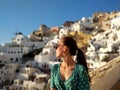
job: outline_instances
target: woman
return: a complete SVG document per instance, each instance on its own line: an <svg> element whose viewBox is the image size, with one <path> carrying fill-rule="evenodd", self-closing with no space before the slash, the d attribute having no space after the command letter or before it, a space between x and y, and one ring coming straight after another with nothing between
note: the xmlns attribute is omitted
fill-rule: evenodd
<svg viewBox="0 0 120 90"><path fill-rule="evenodd" d="M52 68L51 73L50 90L90 90L89 79L88 70L86 60L83 52L80 49L79 50L75 41L72 37L64 37L60 39L58 45L56 52L56 56L61 58L62 60L63 61L59 64L54 65ZM77 54L76 61L72 58Z"/></svg>

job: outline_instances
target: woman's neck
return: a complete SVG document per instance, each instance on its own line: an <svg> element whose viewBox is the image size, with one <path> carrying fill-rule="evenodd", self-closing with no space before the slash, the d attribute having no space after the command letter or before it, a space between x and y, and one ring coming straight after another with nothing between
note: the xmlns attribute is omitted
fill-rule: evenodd
<svg viewBox="0 0 120 90"><path fill-rule="evenodd" d="M70 56L63 58L62 66L67 68L68 67L76 65L75 64L75 63L72 57Z"/></svg>

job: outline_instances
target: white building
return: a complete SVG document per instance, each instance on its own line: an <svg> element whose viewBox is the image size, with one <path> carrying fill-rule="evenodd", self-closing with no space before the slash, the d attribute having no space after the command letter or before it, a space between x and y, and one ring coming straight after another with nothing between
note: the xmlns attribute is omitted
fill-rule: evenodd
<svg viewBox="0 0 120 90"><path fill-rule="evenodd" d="M9 84L13 81L11 80L14 80L16 75L16 69L18 68L18 64L0 64L0 83L3 83L7 80L9 80L10 83Z"/></svg>
<svg viewBox="0 0 120 90"><path fill-rule="evenodd" d="M79 31L83 29L84 27L88 28L92 28L92 24L93 22L91 17L87 18L83 17L82 19L76 22L71 26L71 30L74 31Z"/></svg>
<svg viewBox="0 0 120 90"><path fill-rule="evenodd" d="M40 38L39 40L39 37L32 35L33 34L28 35L28 38L23 35L22 33L18 33L15 38L12 39L13 44L14 43L18 43L17 44L25 46L30 47L34 49L40 48L44 47L45 44L43 40L42 42Z"/></svg>
<svg viewBox="0 0 120 90"><path fill-rule="evenodd" d="M118 28L120 28L120 15L119 17L113 18L111 21L111 29Z"/></svg>
<svg viewBox="0 0 120 90"><path fill-rule="evenodd" d="M15 38L12 39L12 43L7 43L0 46L0 62L3 63L19 62L21 62L23 54L25 54L35 49L42 48L45 46L45 41L44 43L45 39L44 41L40 41L36 40L36 37L34 40L30 40L32 39L26 37L21 33L17 33Z"/></svg>
<svg viewBox="0 0 120 90"><path fill-rule="evenodd" d="M30 80L24 80L18 79L14 80L14 84L10 87L10 90L45 90L47 84L46 80L47 82L49 78L49 75L47 74L41 74L37 75L34 79L34 81Z"/></svg>
<svg viewBox="0 0 120 90"><path fill-rule="evenodd" d="M24 90L22 89L29 90L45 90L45 87L49 78L51 77L47 74L42 73L38 68L32 67L22 67L20 68L19 69L19 73L18 71L15 77L14 75L14 82L12 86L10 86L10 90Z"/></svg>
<svg viewBox="0 0 120 90"><path fill-rule="evenodd" d="M61 38L67 35L70 31L70 27L64 27L60 29L59 34L59 38Z"/></svg>
<svg viewBox="0 0 120 90"><path fill-rule="evenodd" d="M58 63L58 58L56 58L56 47L58 40L59 40L57 36L56 36L46 44L42 51L43 52L35 56L34 61L35 61L35 65L43 69L51 69L52 65L54 65L57 61Z"/></svg>
<svg viewBox="0 0 120 90"><path fill-rule="evenodd" d="M113 53L113 55L110 55L109 57L108 52L114 52L115 51L115 47L119 49L119 42L120 42L120 17L117 17L111 20L111 29L110 30L107 30L105 32L103 32L96 35L94 37L91 38L91 40L89 41L89 47L87 49L86 55L87 55L87 59L90 65L90 69L93 64L93 68L95 68L95 67L97 68L101 66L101 63L103 63L103 61L102 60L108 57L110 58L110 57L114 57L114 55L117 55ZM97 64L96 65L94 65L94 63L96 63L96 59L98 61L98 65ZM95 62L94 63L91 63L91 61L90 60L94 60ZM96 67L96 65L98 66L98 67ZM96 48L99 47L99 48ZM118 50L118 51L120 51Z"/></svg>
<svg viewBox="0 0 120 90"><path fill-rule="evenodd" d="M35 49L44 47L45 43L44 41L32 40L31 39L26 37L23 35L21 34L23 33L17 33L15 38L12 39L12 43L8 43L0 45L0 68L1 66L0 73L1 71L0 78L0 84L5 82L9 82L7 81L9 80L11 84L11 81L15 79L17 66L15 66L19 64L16 63L19 63L20 64L22 60L23 54L25 54ZM28 79L29 78L29 74L28 74L20 73L22 74L18 74L17 77L25 79ZM14 63L15 65L11 65L12 64ZM10 66L9 65L10 63Z"/></svg>
<svg viewBox="0 0 120 90"><path fill-rule="evenodd" d="M22 60L22 55L29 52L30 50L30 48L28 47L22 46L14 43L10 43L8 44L4 44L4 45L0 47L0 62L3 63L8 63L17 62L21 62Z"/></svg>
<svg viewBox="0 0 120 90"><path fill-rule="evenodd" d="M111 29L116 29L117 33L117 37L120 42L120 16L118 17L117 17L111 20Z"/></svg>

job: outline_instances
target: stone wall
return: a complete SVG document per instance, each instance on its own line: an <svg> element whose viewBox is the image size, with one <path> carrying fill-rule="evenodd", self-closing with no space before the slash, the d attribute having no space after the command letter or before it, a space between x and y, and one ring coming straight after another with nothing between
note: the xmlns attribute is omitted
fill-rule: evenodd
<svg viewBox="0 0 120 90"><path fill-rule="evenodd" d="M106 64L107 65L103 67L107 67L106 69L102 67L102 69L101 67L98 71L101 71L99 70L103 69L104 74L103 72L102 74L100 73L96 73L99 74L98 77L93 81L95 82L91 84L91 90L110 90L120 78L120 57L119 57L115 58L115 59L110 61L110 62Z"/></svg>

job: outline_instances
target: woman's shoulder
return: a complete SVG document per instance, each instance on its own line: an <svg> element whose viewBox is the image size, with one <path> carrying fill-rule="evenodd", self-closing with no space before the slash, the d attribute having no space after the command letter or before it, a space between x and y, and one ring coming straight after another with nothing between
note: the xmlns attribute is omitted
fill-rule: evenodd
<svg viewBox="0 0 120 90"><path fill-rule="evenodd" d="M84 66L80 64L77 64L77 69L81 71L82 71L86 70Z"/></svg>
<svg viewBox="0 0 120 90"><path fill-rule="evenodd" d="M58 68L60 64L54 64L53 66L54 68Z"/></svg>
<svg viewBox="0 0 120 90"><path fill-rule="evenodd" d="M59 65L61 64L56 64L52 66L52 70L54 71L59 68Z"/></svg>

